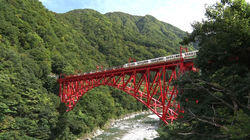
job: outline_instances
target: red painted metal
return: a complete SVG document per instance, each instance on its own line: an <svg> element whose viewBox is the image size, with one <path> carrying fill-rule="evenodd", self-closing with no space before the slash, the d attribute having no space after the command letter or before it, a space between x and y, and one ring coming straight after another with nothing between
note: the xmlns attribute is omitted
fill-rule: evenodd
<svg viewBox="0 0 250 140"><path fill-rule="evenodd" d="M68 107L68 111L72 110L81 97L90 90L96 87L104 85L110 86L121 90L132 96L145 105L163 121L167 124L172 121L182 116L178 114L185 112L180 106L179 102L175 101L176 96L177 98L178 92L177 87L173 85L173 81L181 74L186 71L190 71L194 69L192 59L186 59L184 60L181 55L181 59L166 62L150 64L136 67L130 67L104 71L82 75L75 75L62 78L58 78L59 86L59 95L63 103ZM182 53L183 47L180 50L180 56Z"/></svg>

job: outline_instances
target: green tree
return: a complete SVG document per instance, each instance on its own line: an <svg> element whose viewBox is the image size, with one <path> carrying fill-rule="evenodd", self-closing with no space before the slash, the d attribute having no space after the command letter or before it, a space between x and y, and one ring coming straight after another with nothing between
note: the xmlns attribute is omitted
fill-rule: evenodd
<svg viewBox="0 0 250 140"><path fill-rule="evenodd" d="M249 46L250 42L250 31L249 27L250 19L250 5L244 0L221 0L221 2L207 8L206 11L206 15L207 19L200 23L193 24L194 30L182 43L188 43L197 41L199 45L199 52L195 64L200 69L200 73L188 73L181 77L177 83L180 91L182 91L178 99L180 100L185 110L184 118L179 120L181 122L176 123L174 129L170 126L161 129L168 131L166 136L170 136L180 139L250 139L250 110L249 106L250 102L249 94L250 95L250 64L248 60L250 60L250 50Z"/></svg>

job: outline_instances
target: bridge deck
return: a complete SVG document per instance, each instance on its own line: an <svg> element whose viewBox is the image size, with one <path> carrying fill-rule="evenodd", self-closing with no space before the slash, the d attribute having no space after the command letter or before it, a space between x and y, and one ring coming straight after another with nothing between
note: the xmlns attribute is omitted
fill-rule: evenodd
<svg viewBox="0 0 250 140"><path fill-rule="evenodd" d="M74 81L78 79L84 78L85 79L92 79L93 77L97 78L104 75L112 75L116 76L124 72L130 74L128 73L133 73L135 69L138 73L144 73L148 67L149 69L150 67L151 71L158 71L160 67L161 69L163 65L164 67L165 65L166 69L175 69L176 65L178 65L180 62L180 60L174 60L176 61L172 61L157 63L142 65L134 67L121 68L112 70L104 70L99 72L93 73L84 74L74 75L70 75L63 78L59 78L58 81L61 82L65 82ZM185 58L184 63L193 63L192 60L194 59L186 59Z"/></svg>

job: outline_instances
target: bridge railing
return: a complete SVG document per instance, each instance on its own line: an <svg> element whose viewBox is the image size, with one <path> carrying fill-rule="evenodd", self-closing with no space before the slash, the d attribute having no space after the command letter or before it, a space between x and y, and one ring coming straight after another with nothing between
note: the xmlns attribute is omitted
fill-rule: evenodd
<svg viewBox="0 0 250 140"><path fill-rule="evenodd" d="M99 70L95 70L88 72L83 73L83 75L95 73L106 71L114 70L123 68L127 69L125 68L131 68L145 65L149 65L157 63L165 62L169 62L181 59L181 56L184 60L185 61L187 59L192 59L196 57L197 55L198 50L195 51L182 53L182 57L180 54L176 54L162 57L152 59L144 60L136 62L127 63L123 65L117 66L106 68ZM79 75L81 75L80 73Z"/></svg>

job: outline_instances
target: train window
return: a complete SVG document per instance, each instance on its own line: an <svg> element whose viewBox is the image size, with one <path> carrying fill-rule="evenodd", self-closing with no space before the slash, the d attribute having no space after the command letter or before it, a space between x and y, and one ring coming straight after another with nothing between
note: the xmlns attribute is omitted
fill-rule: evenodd
<svg viewBox="0 0 250 140"><path fill-rule="evenodd" d="M142 64L144 64L148 63L148 60L145 60L145 62L144 60Z"/></svg>

